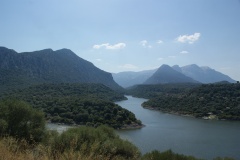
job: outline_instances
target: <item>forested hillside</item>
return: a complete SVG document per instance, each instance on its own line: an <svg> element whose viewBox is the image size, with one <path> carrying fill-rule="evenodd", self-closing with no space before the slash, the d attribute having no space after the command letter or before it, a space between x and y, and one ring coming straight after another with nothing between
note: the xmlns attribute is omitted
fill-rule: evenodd
<svg viewBox="0 0 240 160"><path fill-rule="evenodd" d="M166 93L155 97L144 103L143 106L146 107L160 110L161 111L180 114L187 115L191 115L196 117L200 117L206 119L219 119L236 120L240 120L240 84L236 83L237 84L210 84L202 85L198 87L192 89L186 92L171 94Z"/></svg>
<svg viewBox="0 0 240 160"><path fill-rule="evenodd" d="M3 99L9 98L14 99L19 99L27 102L35 108L42 110L46 115L47 120L57 123L74 124L80 124L93 126L97 126L102 124L106 124L111 126L115 128L121 128L127 125L141 125L141 122L136 119L134 114L127 110L111 102L126 99L123 95L114 91L107 87L101 84L71 84L67 83L67 84L61 83L63 84L45 84L33 86L21 90L15 90L4 95L1 95Z"/></svg>
<svg viewBox="0 0 240 160"><path fill-rule="evenodd" d="M151 99L155 97L160 96L164 94L178 94L186 92L192 88L202 85L198 83L173 83L171 84L164 84L146 85L137 85L127 89L127 93L136 97L147 98L147 99Z"/></svg>
<svg viewBox="0 0 240 160"><path fill-rule="evenodd" d="M0 152L0 159L6 160L10 159L19 160L33 159L44 160L67 160L65 159L74 160L78 159L85 160L97 160L101 159L106 160L169 160L197 160L197 158L176 153L169 150L162 152L155 150L142 156L138 148L128 141L120 138L113 129L106 126L99 126L95 128L85 126L77 127L73 127L62 133L58 133L57 131L47 130L45 126L44 115L42 112L35 109L23 102L18 100L6 100L4 101L0 101ZM229 158L216 158L213 160L234 160Z"/></svg>
<svg viewBox="0 0 240 160"><path fill-rule="evenodd" d="M0 47L0 87L1 93L10 89L23 88L32 85L46 83L100 83L105 85L115 90L119 90L123 89L113 80L111 73L106 72L96 67L91 63L79 57L69 49L63 49L55 51L50 49L46 49L38 51L30 52L18 53L13 50L4 47Z"/></svg>

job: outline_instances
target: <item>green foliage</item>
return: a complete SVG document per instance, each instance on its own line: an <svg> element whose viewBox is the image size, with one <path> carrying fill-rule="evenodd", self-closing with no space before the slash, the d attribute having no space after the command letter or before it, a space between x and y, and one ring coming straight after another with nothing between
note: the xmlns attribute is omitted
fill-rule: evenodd
<svg viewBox="0 0 240 160"><path fill-rule="evenodd" d="M3 96L7 97L8 96L13 96L21 98L23 97L24 98L28 101L36 101L39 99L44 99L49 100L61 97L72 98L72 97L77 98L92 99L96 98L104 100L113 101L115 101L124 100L125 98L123 94L117 92L102 84L86 83L54 83L48 84L50 83L44 83L46 84L34 85L24 89L20 89L20 90L16 89L4 94Z"/></svg>
<svg viewBox="0 0 240 160"><path fill-rule="evenodd" d="M170 84L165 84L147 85L137 85L130 88L128 88L126 92L131 95L138 97L147 98L152 98L160 96L164 94L177 94L186 92L195 87L199 86L201 84L195 83L172 83Z"/></svg>
<svg viewBox="0 0 240 160"><path fill-rule="evenodd" d="M175 94L164 94L152 98L148 101L142 104L145 107L149 107L157 109L166 112L172 112L181 114L185 114L192 115L196 117L214 118L232 120L240 120L240 84L209 84L207 85L202 85L198 87L192 89L186 92Z"/></svg>
<svg viewBox="0 0 240 160"><path fill-rule="evenodd" d="M105 85L115 90L123 90L113 79L111 74L100 69L96 67L91 63L79 57L69 49L63 49L55 51L48 49L32 52L18 53L12 50L8 49L4 47L0 47L0 91L6 91L10 89L22 88L28 86L45 83L100 83Z"/></svg>
<svg viewBox="0 0 240 160"><path fill-rule="evenodd" d="M13 100L7 100L0 102L0 133L3 137L3 135L8 135L21 139L25 139L29 141L30 142L39 142L43 139L45 130L45 124L44 115L42 112L35 110L25 103L21 101Z"/></svg>
<svg viewBox="0 0 240 160"><path fill-rule="evenodd" d="M0 138L0 159L12 159L23 160L27 159L58 160L73 159L90 160L97 160L101 159L108 160L140 160L138 159L147 160L197 160L197 158L192 157L174 153L170 150L164 152L154 151L141 156L138 148L131 143L125 140L123 140L117 135L113 129L106 126L100 126L96 128L83 126L76 128L71 128L61 134L60 134L55 131L51 131L45 132L43 141L34 145L27 143L28 139L17 139L10 137L6 136ZM216 160L235 160L230 158L218 158L213 159Z"/></svg>
<svg viewBox="0 0 240 160"><path fill-rule="evenodd" d="M187 156L180 154L175 153L170 150L168 150L164 152L160 152L156 150L153 151L149 153L146 153L142 158L142 160L199 160L197 159L196 158L191 156Z"/></svg>
<svg viewBox="0 0 240 160"><path fill-rule="evenodd" d="M114 132L114 130L108 127L104 126L100 126L97 128L85 127L73 128L69 129L58 136L55 136L53 140L50 145L52 150L53 151L51 151L53 155L59 155L59 153L62 153L70 151L79 152L84 155L89 155L101 157L108 157L108 159L112 159L118 157L118 158L127 159L135 159L139 158L140 154L139 150L132 144L130 142L120 139L118 135ZM58 157L54 158L58 159Z"/></svg>
<svg viewBox="0 0 240 160"><path fill-rule="evenodd" d="M125 98L122 94L116 92L105 86L101 84L65 84L45 84L34 86L21 90L17 90L13 92L6 94L5 93L5 97L12 97L23 100L31 104L35 108L41 110L46 113L46 119L54 123L75 124L93 126L97 127L102 124L106 124L115 128L120 128L125 125L139 124L133 113L115 104L111 101L121 100Z"/></svg>
<svg viewBox="0 0 240 160"><path fill-rule="evenodd" d="M222 157L218 157L213 159L214 160L235 160L232 158L228 157L220 158Z"/></svg>

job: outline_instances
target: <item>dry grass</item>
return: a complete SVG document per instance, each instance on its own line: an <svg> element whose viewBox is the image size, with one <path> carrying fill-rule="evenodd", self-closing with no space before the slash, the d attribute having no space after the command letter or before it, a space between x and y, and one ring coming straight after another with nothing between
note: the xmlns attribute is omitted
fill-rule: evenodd
<svg viewBox="0 0 240 160"><path fill-rule="evenodd" d="M48 159L46 155L45 149L39 145L40 146L31 146L26 143L26 141L22 140L23 141L18 141L12 138L8 137L7 137L0 140L0 159L3 160L32 160L41 159L43 160ZM42 155L40 154L41 152L42 154Z"/></svg>
<svg viewBox="0 0 240 160"><path fill-rule="evenodd" d="M29 145L26 141L22 140L23 141L17 141L16 139L8 137L7 137L0 139L0 160L123 160L123 158L118 156L114 157L109 157L102 155L97 155L93 154L87 155L82 155L81 151L79 152L73 150L69 150L62 153L58 153L52 154L52 150L50 147L41 145L42 144L34 145Z"/></svg>

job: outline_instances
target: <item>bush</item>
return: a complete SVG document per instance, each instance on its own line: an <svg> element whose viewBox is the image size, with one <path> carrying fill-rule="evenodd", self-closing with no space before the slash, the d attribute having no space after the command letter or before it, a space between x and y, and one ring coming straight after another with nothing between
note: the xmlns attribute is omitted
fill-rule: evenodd
<svg viewBox="0 0 240 160"><path fill-rule="evenodd" d="M35 142L39 142L44 138L45 128L45 124L44 115L42 112L35 110L29 106L29 105L24 102L16 100L5 100L1 102L0 103L0 111L1 109L0 116L0 132L1 136L7 135L12 136L18 139L24 139L31 143Z"/></svg>
<svg viewBox="0 0 240 160"><path fill-rule="evenodd" d="M223 158L218 157L213 159L214 160L233 160L235 159L227 157Z"/></svg>
<svg viewBox="0 0 240 160"><path fill-rule="evenodd" d="M142 158L142 160L197 160L197 159L191 156L187 156L179 154L174 153L170 150L168 150L164 152L161 153L161 152L154 150L156 151L149 152L151 153L146 153Z"/></svg>
<svg viewBox="0 0 240 160"><path fill-rule="evenodd" d="M64 132L60 135L54 138L50 145L52 150L52 155L56 156L61 154L59 153L77 152L82 155L94 157L104 157L108 159L137 159L140 157L140 153L138 149L134 145L127 141L120 139L118 135L116 135L113 129L105 126L100 126L97 128L87 127L71 128ZM54 157L57 159L60 157Z"/></svg>

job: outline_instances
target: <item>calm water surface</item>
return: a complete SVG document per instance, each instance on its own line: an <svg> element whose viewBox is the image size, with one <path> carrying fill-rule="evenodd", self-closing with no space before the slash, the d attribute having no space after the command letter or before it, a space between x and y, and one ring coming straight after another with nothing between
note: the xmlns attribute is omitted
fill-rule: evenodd
<svg viewBox="0 0 240 160"><path fill-rule="evenodd" d="M198 158L211 159L218 156L223 157L232 157L240 160L240 122L218 121L211 121L192 118L168 114L157 111L142 108L141 105L147 99L137 98L127 96L128 100L121 101L115 103L131 111L135 114L137 118L141 120L146 126L141 129L133 130L117 131L121 138L127 139L137 146L143 154L147 152L151 151L155 149L162 151L170 149L175 152L182 154L191 155L195 156Z"/></svg>
<svg viewBox="0 0 240 160"><path fill-rule="evenodd" d="M50 130L55 130L60 133L61 133L72 127L73 126L65 125L60 124L62 125L60 125L52 123L47 123L46 127Z"/></svg>

